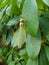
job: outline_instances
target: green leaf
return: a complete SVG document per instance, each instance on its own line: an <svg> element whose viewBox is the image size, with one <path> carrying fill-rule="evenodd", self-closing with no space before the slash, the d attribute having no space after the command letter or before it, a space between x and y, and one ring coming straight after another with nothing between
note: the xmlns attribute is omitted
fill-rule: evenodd
<svg viewBox="0 0 49 65"><path fill-rule="evenodd" d="M49 65L48 62L44 49L44 47L41 47L41 51L39 57L39 65Z"/></svg>
<svg viewBox="0 0 49 65"><path fill-rule="evenodd" d="M41 45L41 39L39 34L37 37L33 37L29 35L28 34L26 44L26 48L28 56L34 59L37 57L40 51Z"/></svg>
<svg viewBox="0 0 49 65"><path fill-rule="evenodd" d="M11 3L11 7L10 16L12 17L13 14L15 9L15 6L17 2L17 0L12 0Z"/></svg>
<svg viewBox="0 0 49 65"><path fill-rule="evenodd" d="M11 54L8 56L7 63L10 63L12 60L12 56Z"/></svg>
<svg viewBox="0 0 49 65"><path fill-rule="evenodd" d="M8 48L6 47L7 48L3 48L3 53L5 56L8 52Z"/></svg>
<svg viewBox="0 0 49 65"><path fill-rule="evenodd" d="M37 59L33 60L32 59L28 59L27 64L25 65L38 65L38 63Z"/></svg>
<svg viewBox="0 0 49 65"><path fill-rule="evenodd" d="M2 18L1 22L3 23L7 23L9 19L9 17L5 14Z"/></svg>
<svg viewBox="0 0 49 65"><path fill-rule="evenodd" d="M49 0L43 0L44 3L48 6L49 6Z"/></svg>
<svg viewBox="0 0 49 65"><path fill-rule="evenodd" d="M13 29L10 28L8 31L8 35L6 41L6 43L4 44L8 45L10 45L8 44L12 41L13 33L14 33Z"/></svg>
<svg viewBox="0 0 49 65"><path fill-rule="evenodd" d="M3 0L0 0L0 6L2 2L2 1Z"/></svg>
<svg viewBox="0 0 49 65"><path fill-rule="evenodd" d="M5 44L6 40L6 34L4 32L2 35L2 44Z"/></svg>
<svg viewBox="0 0 49 65"><path fill-rule="evenodd" d="M21 15L21 10L18 6L18 5L13 6L15 7L14 10L14 15L17 16Z"/></svg>
<svg viewBox="0 0 49 65"><path fill-rule="evenodd" d="M10 20L9 21L7 24L7 26L10 26L18 24L18 20L15 18L14 18Z"/></svg>
<svg viewBox="0 0 49 65"><path fill-rule="evenodd" d="M20 14L21 12L20 13L20 8L18 7L16 3L17 3L17 0L12 0L10 5L7 7L6 12L7 15L12 17L13 15L17 15L16 16Z"/></svg>
<svg viewBox="0 0 49 65"><path fill-rule="evenodd" d="M1 59L3 55L2 48L0 48L0 59Z"/></svg>
<svg viewBox="0 0 49 65"><path fill-rule="evenodd" d="M13 48L14 47L18 46L18 48L21 48L25 42L26 40L26 32L24 27L22 26L18 27L20 28L14 33L13 39L11 44Z"/></svg>
<svg viewBox="0 0 49 65"><path fill-rule="evenodd" d="M42 0L37 0L38 9L43 9L43 4Z"/></svg>
<svg viewBox="0 0 49 65"><path fill-rule="evenodd" d="M15 61L11 61L8 65L15 65Z"/></svg>
<svg viewBox="0 0 49 65"><path fill-rule="evenodd" d="M22 56L24 56L26 53L26 49L23 49L19 51L19 55Z"/></svg>
<svg viewBox="0 0 49 65"><path fill-rule="evenodd" d="M6 12L7 15L10 16L11 5L7 7Z"/></svg>
<svg viewBox="0 0 49 65"><path fill-rule="evenodd" d="M0 22L0 33L2 33L2 28L3 26Z"/></svg>
<svg viewBox="0 0 49 65"><path fill-rule="evenodd" d="M8 6L10 2L10 0L3 0L0 6L0 9L6 7L4 6Z"/></svg>
<svg viewBox="0 0 49 65"><path fill-rule="evenodd" d="M20 8L20 7L22 0L17 0L17 4L19 8Z"/></svg>
<svg viewBox="0 0 49 65"><path fill-rule="evenodd" d="M3 13L4 12L0 11L0 21L2 19Z"/></svg>
<svg viewBox="0 0 49 65"><path fill-rule="evenodd" d="M21 65L21 63L17 63L16 65Z"/></svg>
<svg viewBox="0 0 49 65"><path fill-rule="evenodd" d="M44 47L45 51L48 61L49 61L49 47L45 45Z"/></svg>
<svg viewBox="0 0 49 65"><path fill-rule="evenodd" d="M6 8L7 7L3 8L0 12L0 21L2 19L4 12Z"/></svg>
<svg viewBox="0 0 49 65"><path fill-rule="evenodd" d="M37 34L38 29L39 25L38 14L37 6L36 1L37 0L25 0L23 7L22 14L22 16L24 19L26 27L26 31L30 34L34 36L38 35Z"/></svg>
<svg viewBox="0 0 49 65"><path fill-rule="evenodd" d="M18 7L16 3L17 3L17 0L12 0L11 8L10 15L12 17L14 15L18 16L21 12L19 7Z"/></svg>
<svg viewBox="0 0 49 65"><path fill-rule="evenodd" d="M45 17L40 17L40 27L42 32L48 41L49 41L49 19Z"/></svg>
<svg viewBox="0 0 49 65"><path fill-rule="evenodd" d="M26 62L25 61L21 61L21 63L22 65L26 65Z"/></svg>
<svg viewBox="0 0 49 65"><path fill-rule="evenodd" d="M48 18L49 18L49 11L42 11L42 16Z"/></svg>
<svg viewBox="0 0 49 65"><path fill-rule="evenodd" d="M24 5L25 0L22 0L20 7L22 10L23 7L23 3Z"/></svg>
<svg viewBox="0 0 49 65"><path fill-rule="evenodd" d="M17 61L18 56L19 57L17 52L15 52L14 51L13 56L14 61Z"/></svg>

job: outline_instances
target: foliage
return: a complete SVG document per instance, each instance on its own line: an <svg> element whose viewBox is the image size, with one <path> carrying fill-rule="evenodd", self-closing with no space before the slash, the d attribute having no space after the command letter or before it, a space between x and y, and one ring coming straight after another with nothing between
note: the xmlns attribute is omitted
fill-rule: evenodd
<svg viewBox="0 0 49 65"><path fill-rule="evenodd" d="M49 65L49 0L0 0L0 63L4 63L3 62L8 65Z"/></svg>

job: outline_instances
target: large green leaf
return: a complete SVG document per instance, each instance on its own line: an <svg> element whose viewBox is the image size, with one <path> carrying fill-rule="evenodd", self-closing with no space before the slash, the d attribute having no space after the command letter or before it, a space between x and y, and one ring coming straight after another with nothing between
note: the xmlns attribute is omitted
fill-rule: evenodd
<svg viewBox="0 0 49 65"><path fill-rule="evenodd" d="M47 57L49 62L49 47L45 45L44 47L46 54Z"/></svg>
<svg viewBox="0 0 49 65"><path fill-rule="evenodd" d="M49 6L49 0L43 0L44 3L48 6Z"/></svg>
<svg viewBox="0 0 49 65"><path fill-rule="evenodd" d="M34 59L35 58L38 56L41 46L41 42L40 35L36 36L38 37L33 37L29 35L28 34L26 44L26 48L28 56Z"/></svg>
<svg viewBox="0 0 49 65"><path fill-rule="evenodd" d="M38 60L37 59L33 60L32 59L28 59L27 64L25 65L38 65Z"/></svg>
<svg viewBox="0 0 49 65"><path fill-rule="evenodd" d="M17 47L20 48L21 48L25 42L26 40L26 35L25 28L21 26L20 27L14 34L13 38L12 43L11 43L13 47L19 46Z"/></svg>
<svg viewBox="0 0 49 65"><path fill-rule="evenodd" d="M22 14L23 19L24 18L26 26L26 31L30 34L36 36L37 34L38 29L39 25L38 14L37 6L36 1L37 0L25 0L23 7Z"/></svg>

